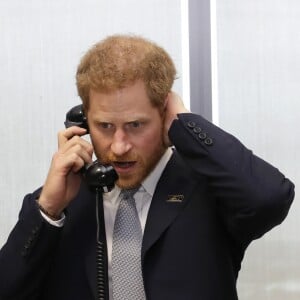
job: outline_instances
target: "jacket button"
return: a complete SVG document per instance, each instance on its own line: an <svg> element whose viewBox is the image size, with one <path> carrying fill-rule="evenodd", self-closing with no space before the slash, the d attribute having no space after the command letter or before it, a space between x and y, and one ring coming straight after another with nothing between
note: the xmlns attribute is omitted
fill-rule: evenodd
<svg viewBox="0 0 300 300"><path fill-rule="evenodd" d="M39 226L35 226L32 230L32 234L35 235L37 234L39 230Z"/></svg>
<svg viewBox="0 0 300 300"><path fill-rule="evenodd" d="M199 139L204 140L206 139L207 135L206 133L202 132L198 135Z"/></svg>
<svg viewBox="0 0 300 300"><path fill-rule="evenodd" d="M34 241L34 236L31 236L29 237L27 242L30 244Z"/></svg>
<svg viewBox="0 0 300 300"><path fill-rule="evenodd" d="M202 132L202 129L200 127L197 127L193 128L193 131L198 134L198 133Z"/></svg>
<svg viewBox="0 0 300 300"><path fill-rule="evenodd" d="M205 144L209 146L213 144L213 140L210 138L206 138L204 141Z"/></svg>
<svg viewBox="0 0 300 300"><path fill-rule="evenodd" d="M194 128L196 125L196 123L192 121L189 121L187 124L188 127L190 128Z"/></svg>
<svg viewBox="0 0 300 300"><path fill-rule="evenodd" d="M24 249L28 250L30 247L31 246L31 242L29 242L27 241L24 246Z"/></svg>

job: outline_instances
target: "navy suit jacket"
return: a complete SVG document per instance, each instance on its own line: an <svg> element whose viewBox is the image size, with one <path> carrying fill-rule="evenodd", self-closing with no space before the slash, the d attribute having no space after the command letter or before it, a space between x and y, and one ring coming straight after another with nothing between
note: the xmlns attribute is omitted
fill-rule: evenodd
<svg viewBox="0 0 300 300"><path fill-rule="evenodd" d="M191 114L180 114L179 119L173 122L168 135L176 148L157 185L148 215L144 235L142 249L142 266L145 289L148 300L237 300L236 282L245 250L251 241L260 237L266 232L283 221L288 211L294 196L294 186L278 170L254 155L234 137L197 115ZM88 300L96 299L96 237L95 196L83 183L79 193L66 210L66 219L64 227L57 228L47 223L41 216L35 202L40 190L26 196L17 223L0 253L0 299L57 299L72 300L77 299Z"/></svg>

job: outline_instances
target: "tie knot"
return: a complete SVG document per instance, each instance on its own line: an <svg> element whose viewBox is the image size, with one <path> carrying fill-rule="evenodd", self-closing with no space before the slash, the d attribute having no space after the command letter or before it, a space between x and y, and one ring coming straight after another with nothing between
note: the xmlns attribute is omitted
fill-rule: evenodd
<svg viewBox="0 0 300 300"><path fill-rule="evenodd" d="M137 187L128 189L123 189L121 192L121 194L122 198L126 199L131 198L133 198L134 194L139 190L140 186Z"/></svg>

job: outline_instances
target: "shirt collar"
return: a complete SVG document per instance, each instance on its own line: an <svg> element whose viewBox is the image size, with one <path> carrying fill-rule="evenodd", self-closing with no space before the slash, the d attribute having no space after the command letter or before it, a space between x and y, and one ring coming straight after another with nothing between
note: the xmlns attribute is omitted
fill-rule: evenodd
<svg viewBox="0 0 300 300"><path fill-rule="evenodd" d="M161 177L162 173L166 166L168 162L171 157L173 152L171 149L172 148L167 148L167 149L155 167L152 171L145 179L142 184L142 185L146 192L148 192L151 196L152 197L154 193L156 186L160 177Z"/></svg>

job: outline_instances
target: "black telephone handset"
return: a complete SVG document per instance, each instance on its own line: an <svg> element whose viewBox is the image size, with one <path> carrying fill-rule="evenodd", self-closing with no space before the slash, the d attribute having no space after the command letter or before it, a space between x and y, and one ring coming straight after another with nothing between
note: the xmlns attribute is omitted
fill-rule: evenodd
<svg viewBox="0 0 300 300"><path fill-rule="evenodd" d="M83 176L89 187L94 190L99 189L103 192L108 192L112 190L114 186L115 182L118 178L117 174L113 167L109 165L101 165L97 160L90 164L85 166L82 171ZM73 126L78 126L87 129L88 134L89 130L86 117L85 117L82 105L77 105L68 111L66 115L65 127L67 128Z"/></svg>

